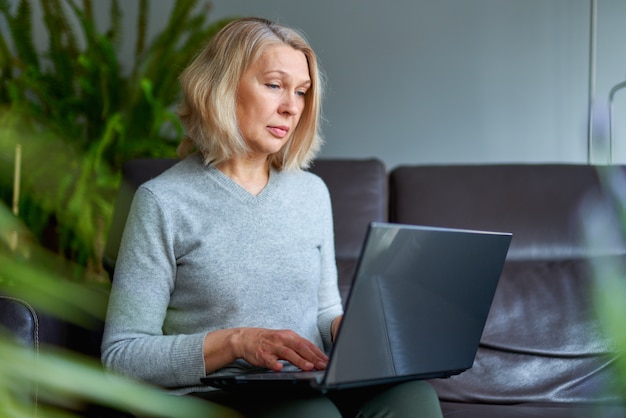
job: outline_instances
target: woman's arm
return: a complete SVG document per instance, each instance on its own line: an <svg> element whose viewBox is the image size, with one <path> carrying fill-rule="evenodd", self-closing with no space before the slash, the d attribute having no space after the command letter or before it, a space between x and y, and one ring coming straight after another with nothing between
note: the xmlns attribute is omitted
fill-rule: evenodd
<svg viewBox="0 0 626 418"><path fill-rule="evenodd" d="M334 229L330 196L327 187L322 183L323 187L323 196L315 198L318 203L316 207L320 212L322 221L317 226L310 226L320 228L320 233L322 237L322 244L320 248L321 266L321 275L319 294L318 328L322 336L325 350L329 350L334 340L340 321L336 320L343 314L342 302L338 286L338 278L334 242Z"/></svg>
<svg viewBox="0 0 626 418"><path fill-rule="evenodd" d="M118 256L109 302L102 345L102 360L105 366L126 375L168 388L183 387L197 384L204 375L202 346L205 333L182 335L163 335L163 326L174 285L176 270L176 257L173 249L174 234L168 214L162 207L157 197L143 187L138 189L130 209Z"/></svg>

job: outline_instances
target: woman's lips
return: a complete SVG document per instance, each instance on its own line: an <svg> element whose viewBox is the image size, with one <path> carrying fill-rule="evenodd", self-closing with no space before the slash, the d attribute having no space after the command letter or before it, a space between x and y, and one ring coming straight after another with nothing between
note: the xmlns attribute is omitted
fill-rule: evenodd
<svg viewBox="0 0 626 418"><path fill-rule="evenodd" d="M288 134L289 130L289 128L285 126L269 126L268 128L272 134L279 138L283 138Z"/></svg>

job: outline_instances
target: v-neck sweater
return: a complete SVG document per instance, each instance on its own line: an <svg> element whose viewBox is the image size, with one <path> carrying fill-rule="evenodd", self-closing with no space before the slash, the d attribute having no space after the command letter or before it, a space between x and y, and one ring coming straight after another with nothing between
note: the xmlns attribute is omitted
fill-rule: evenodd
<svg viewBox="0 0 626 418"><path fill-rule="evenodd" d="M180 394L211 389L199 382L206 375L202 349L206 332L236 327L254 327L292 330L327 351L330 346L330 323L343 312L337 284L331 204L327 188L320 178L306 171L271 171L268 183L258 195L252 195L212 165L204 165L199 155L192 155L138 188L131 205L116 264L102 346L102 359L105 366L129 376L143 380ZM244 361L238 360L215 374L246 370L252 367Z"/></svg>

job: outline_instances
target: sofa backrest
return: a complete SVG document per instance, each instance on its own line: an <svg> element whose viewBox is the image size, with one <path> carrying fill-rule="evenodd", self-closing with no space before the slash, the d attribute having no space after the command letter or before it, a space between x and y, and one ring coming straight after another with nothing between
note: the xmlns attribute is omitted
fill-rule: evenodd
<svg viewBox="0 0 626 418"><path fill-rule="evenodd" d="M591 295L593 282L588 261L593 257L610 257L621 262L626 261L626 245L619 239L601 248L590 248L582 238L580 224L586 213L580 210L590 198L602 203L602 187L598 167L579 165L539 164L535 165L510 164L506 165L467 165L399 167L390 173L390 217L393 222L512 232L513 238L509 254L490 312L473 368L453 378L432 382L444 400L495 403L544 402L587 402L613 398L613 394L607 395L605 384L611 379L612 348L595 318ZM624 168L617 167L623 176Z"/></svg>
<svg viewBox="0 0 626 418"><path fill-rule="evenodd" d="M330 193L333 207L333 214L335 234L335 247L340 291L345 302L348 291L352 282L353 275L363 242L368 224L374 221L386 221L388 216L388 182L386 169L383 163L376 159L355 159L343 160L321 159L314 162L310 170L321 177L326 183Z"/></svg>
<svg viewBox="0 0 626 418"><path fill-rule="evenodd" d="M509 259L554 259L584 256L598 250L586 245L580 234L581 206L585 199L602 191L597 167L585 165L551 164L509 164L505 165L464 165L399 167L390 174L390 216L393 221L475 229L512 232L514 236L509 253ZM626 248L623 242L599 251L608 254L625 254Z"/></svg>

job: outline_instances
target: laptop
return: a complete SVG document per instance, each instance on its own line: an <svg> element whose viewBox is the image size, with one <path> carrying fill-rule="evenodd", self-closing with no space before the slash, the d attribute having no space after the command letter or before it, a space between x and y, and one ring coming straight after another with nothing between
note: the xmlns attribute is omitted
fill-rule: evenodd
<svg viewBox="0 0 626 418"><path fill-rule="evenodd" d="M369 225L346 304L344 316L331 351L326 370L282 372L265 371L223 376L209 376L201 379L204 384L227 390L284 388L291 387L325 393L332 390L423 379L446 378L460 373L472 367L512 237L510 233L492 232L375 222Z"/></svg>

